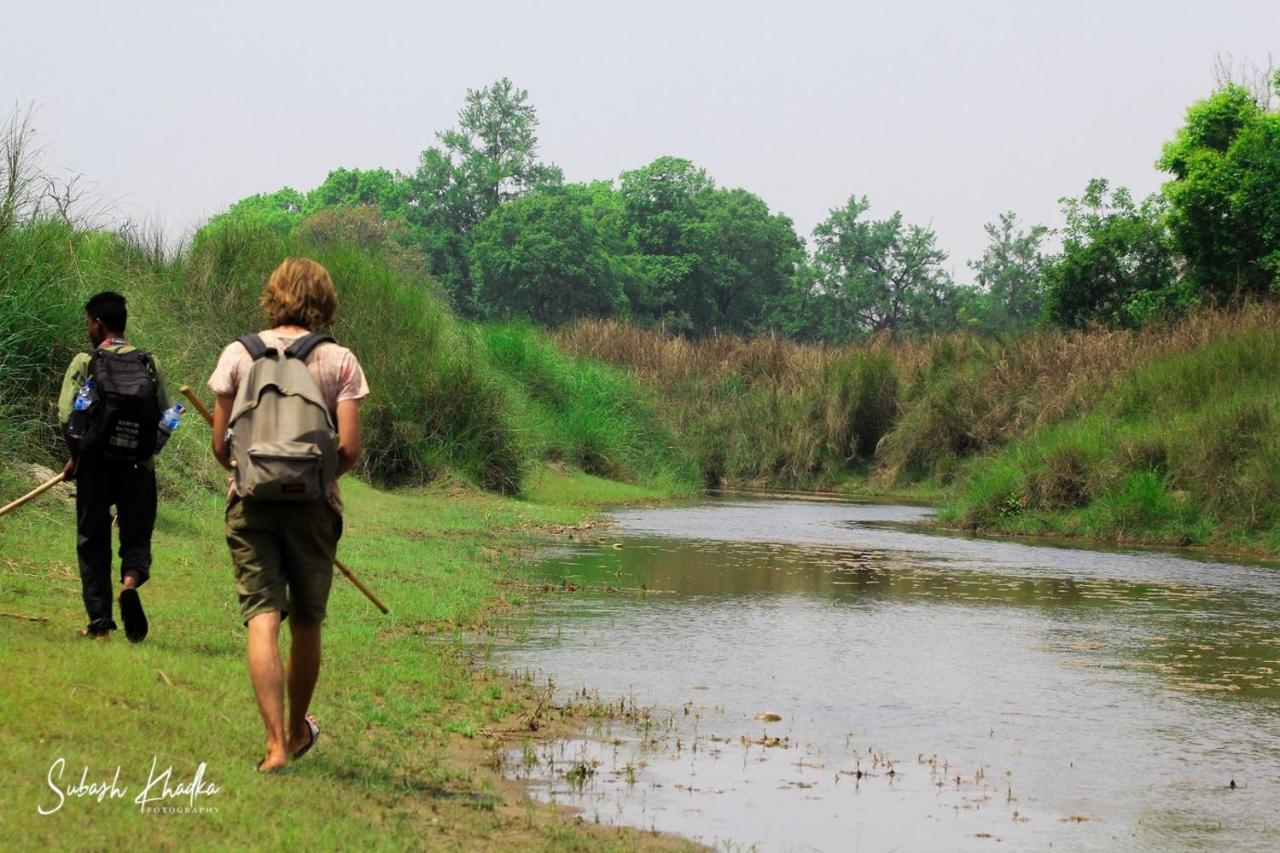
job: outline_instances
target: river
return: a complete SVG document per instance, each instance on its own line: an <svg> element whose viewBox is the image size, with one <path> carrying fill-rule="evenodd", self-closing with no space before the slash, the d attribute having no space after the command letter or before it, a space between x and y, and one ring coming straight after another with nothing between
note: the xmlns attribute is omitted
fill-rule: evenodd
<svg viewBox="0 0 1280 853"><path fill-rule="evenodd" d="M502 666L551 686L559 702L577 702L585 714L581 738L527 744L507 756L508 773L529 780L533 795L581 810L585 818L674 833L721 848L775 850L1280 849L1280 570L1265 565L1195 559L1163 552L1090 550L940 535L924 530L928 509L874 503L742 498L616 513L607 539L548 550L529 570L537 580L564 591L537 598L494 652Z"/></svg>

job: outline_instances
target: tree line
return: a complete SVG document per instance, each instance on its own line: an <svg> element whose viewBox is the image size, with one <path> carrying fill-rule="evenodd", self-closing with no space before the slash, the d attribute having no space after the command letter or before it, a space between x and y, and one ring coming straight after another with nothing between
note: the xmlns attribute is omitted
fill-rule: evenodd
<svg viewBox="0 0 1280 853"><path fill-rule="evenodd" d="M526 91L504 78L483 89L469 90L455 127L439 133L413 171L339 168L306 194L289 188L240 200L210 222L211 227L242 223L377 246L439 283L461 314L484 319L523 318L553 326L582 317L617 317L683 334L772 332L804 340L841 342L878 334L901 335L971 329L994 334L1044 324L1071 329L1095 325L1131 327L1181 314L1196 304L1221 302L1280 288L1280 112L1270 108L1272 91L1280 92L1280 75L1267 71L1265 84L1243 85L1225 75L1211 96L1190 106L1185 124L1165 146L1156 165L1171 176L1160 192L1141 200L1104 179L1090 180L1081 196L1061 199L1062 226L1024 225L1008 210L986 226L988 242L981 256L967 264L972 281L957 282L931 228L905 221L900 212L874 219L868 198L854 194L815 228L808 246L788 218L745 189L720 187L706 171L687 159L665 156L612 180L566 183L560 169L538 156L538 117Z"/></svg>

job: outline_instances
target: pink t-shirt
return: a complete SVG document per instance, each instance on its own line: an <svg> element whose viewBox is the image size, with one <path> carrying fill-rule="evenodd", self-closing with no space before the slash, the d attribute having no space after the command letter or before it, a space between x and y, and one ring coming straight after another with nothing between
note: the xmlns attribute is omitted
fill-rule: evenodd
<svg viewBox="0 0 1280 853"><path fill-rule="evenodd" d="M307 360L307 366L335 420L338 402L350 400L359 400L369 395L370 390L362 369L351 350L329 341L316 347ZM220 396L234 396L242 380L252 366L253 359L243 345L236 341L225 347L207 384L214 393ZM283 350L306 333L282 334L269 330L258 332L265 345ZM343 510L336 480L329 501L338 512Z"/></svg>
<svg viewBox="0 0 1280 853"><path fill-rule="evenodd" d="M369 395L370 390L360 365L351 351L335 343L321 343L308 358L307 368L315 380L331 413L336 418L337 403L348 400L359 400ZM245 347L237 341L224 348L213 373L208 380L208 385L213 392L221 396L235 396L242 379L252 366L252 359ZM265 345L283 350L303 336L302 334L282 334L270 330L258 332Z"/></svg>

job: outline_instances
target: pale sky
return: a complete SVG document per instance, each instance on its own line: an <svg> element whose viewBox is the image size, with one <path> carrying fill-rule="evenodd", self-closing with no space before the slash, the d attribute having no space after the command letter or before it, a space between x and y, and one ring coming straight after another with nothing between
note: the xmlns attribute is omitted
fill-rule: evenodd
<svg viewBox="0 0 1280 853"><path fill-rule="evenodd" d="M1273 0L1058 2L655 2L634 3L217 2L77 2L0 0L0 109L33 101L49 164L84 174L125 216L161 220L172 234L184 233L240 197L289 185L305 192L337 166L412 170L435 133L452 125L465 93L505 75L527 90L541 120L541 153L574 180L609 178L668 154L691 158L724 186L744 186L793 219L802 236L853 193L869 195L876 217L901 209L909 221L933 225L961 281L970 279L963 263L983 250L983 224L1010 208L1028 222L1059 225L1058 197L1079 194L1090 177L1107 177L1142 196L1157 189L1164 177L1152 165L1191 102L1210 93L1215 52L1263 63L1269 51L1280 61L1280 2Z"/></svg>

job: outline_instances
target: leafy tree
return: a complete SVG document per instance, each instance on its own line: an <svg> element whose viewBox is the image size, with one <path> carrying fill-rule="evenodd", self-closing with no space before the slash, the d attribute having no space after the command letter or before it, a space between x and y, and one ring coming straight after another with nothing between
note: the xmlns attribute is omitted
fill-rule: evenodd
<svg viewBox="0 0 1280 853"><path fill-rule="evenodd" d="M693 331L693 323L684 297L692 288L690 280L697 275L700 256L710 238L710 230L703 213L715 184L704 170L682 158L662 157L647 166L622 173L620 183L627 232L636 248L641 285L629 293L633 311L639 316L668 323L678 332Z"/></svg>
<svg viewBox="0 0 1280 853"><path fill-rule="evenodd" d="M303 218L306 199L304 195L289 187L285 187L271 194L258 194L244 198L232 205L226 212L211 217L210 225L228 221L236 221L267 228L282 235L290 232Z"/></svg>
<svg viewBox="0 0 1280 853"><path fill-rule="evenodd" d="M703 328L719 328L734 332L754 332L772 325L767 310L785 294L799 261L803 258L803 244L788 216L771 214L763 199L743 189L715 190L709 201L707 220L712 229L704 291L698 294L701 310L693 311L695 322Z"/></svg>
<svg viewBox="0 0 1280 853"><path fill-rule="evenodd" d="M1187 294L1175 287L1174 257L1162 218L1165 208L1162 198L1153 195L1136 205L1125 188L1112 189L1105 179L1090 180L1082 197L1061 199L1066 220L1062 252L1050 260L1045 269L1047 319L1060 326L1078 329L1094 323L1131 327L1139 326L1155 312L1185 310Z"/></svg>
<svg viewBox="0 0 1280 853"><path fill-rule="evenodd" d="M527 90L517 89L509 79L503 78L486 88L467 91L466 102L459 114L457 127L438 134L439 145L423 151L419 166L412 179L413 204L405 211L411 223L416 227L433 262L434 270L457 297L470 289L467 265L467 232L504 202L537 190L556 187L563 181L559 168L538 160L536 132L538 124L535 108L529 103Z"/></svg>
<svg viewBox="0 0 1280 853"><path fill-rule="evenodd" d="M504 201L519 197L536 189L559 185L563 181L560 168L537 160L537 117L526 90L516 88L510 79L504 77L485 89L467 91L465 104L459 115L458 127L439 134L440 140L467 188L472 195L477 222Z"/></svg>
<svg viewBox="0 0 1280 853"><path fill-rule="evenodd" d="M554 325L582 316L608 316L625 308L625 265L609 251L615 236L604 233L609 225L592 214L590 192L558 192L532 194L501 205L471 231L470 247L471 273L475 283L477 304L491 315L528 317L541 324Z"/></svg>
<svg viewBox="0 0 1280 853"><path fill-rule="evenodd" d="M899 211L880 221L863 218L870 207L866 197L852 196L844 207L832 210L829 218L814 229L815 249L813 260L819 306L824 315L821 324L821 336L829 340L849 340L866 334L940 330L952 326L955 314L955 286L943 265L948 255L936 246L936 236L931 229L905 224Z"/></svg>
<svg viewBox="0 0 1280 853"><path fill-rule="evenodd" d="M381 168L366 170L339 168L330 172L323 183L306 195L305 212L311 213L328 208L341 207L374 206L388 216L403 212L412 199L413 189L407 176Z"/></svg>
<svg viewBox="0 0 1280 853"><path fill-rule="evenodd" d="M665 324L674 330L704 333L716 330L748 333L768 326L767 308L785 292L798 260L802 259L802 244L788 217L771 213L764 201L743 189L719 189L705 171L684 158L662 157L645 167L622 173L620 190L627 236L635 248L636 283L628 294L635 315Z"/></svg>
<svg viewBox="0 0 1280 853"><path fill-rule="evenodd" d="M1023 231L1017 227L1017 216L1012 210L1000 214L998 222L985 225L989 241L981 258L968 264L975 274L976 284L982 293L985 304L985 324L988 331L1024 328L1039 320L1043 305L1045 257L1041 247L1050 230L1040 224Z"/></svg>
<svg viewBox="0 0 1280 853"><path fill-rule="evenodd" d="M1266 112L1253 92L1241 85L1228 84L1188 110L1186 122L1173 141L1166 144L1158 166L1175 177L1162 188L1169 203L1169 228L1186 263L1188 277L1207 295L1219 297L1236 293L1280 289L1280 112Z"/></svg>

